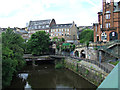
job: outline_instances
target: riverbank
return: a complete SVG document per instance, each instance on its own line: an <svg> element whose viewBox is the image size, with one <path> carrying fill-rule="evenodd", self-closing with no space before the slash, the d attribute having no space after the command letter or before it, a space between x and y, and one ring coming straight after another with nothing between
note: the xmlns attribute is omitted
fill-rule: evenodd
<svg viewBox="0 0 120 90"><path fill-rule="evenodd" d="M63 66L68 69L81 76L88 81L96 86L99 86L101 83L105 78L108 74L102 70L97 66L93 64L83 61L78 61L77 59L73 59L73 58L68 57L64 59L64 62L62 59L62 62L59 62L65 65Z"/></svg>

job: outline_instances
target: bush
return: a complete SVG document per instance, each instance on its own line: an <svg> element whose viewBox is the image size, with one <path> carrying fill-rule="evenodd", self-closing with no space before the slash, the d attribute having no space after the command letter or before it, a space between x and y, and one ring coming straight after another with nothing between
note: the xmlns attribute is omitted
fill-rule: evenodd
<svg viewBox="0 0 120 90"><path fill-rule="evenodd" d="M64 65L59 63L60 64L56 64L55 68L58 69L64 68Z"/></svg>

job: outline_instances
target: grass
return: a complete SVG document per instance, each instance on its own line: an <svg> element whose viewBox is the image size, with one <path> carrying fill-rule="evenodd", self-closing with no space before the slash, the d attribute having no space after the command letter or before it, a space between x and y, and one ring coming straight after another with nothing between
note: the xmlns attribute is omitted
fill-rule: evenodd
<svg viewBox="0 0 120 90"><path fill-rule="evenodd" d="M112 64L116 66L119 62L120 61L115 61L117 62L110 62L110 64Z"/></svg>

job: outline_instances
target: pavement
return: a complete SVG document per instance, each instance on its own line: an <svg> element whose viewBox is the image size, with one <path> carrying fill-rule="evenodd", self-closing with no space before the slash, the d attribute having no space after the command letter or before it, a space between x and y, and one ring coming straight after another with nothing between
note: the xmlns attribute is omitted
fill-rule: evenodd
<svg viewBox="0 0 120 90"><path fill-rule="evenodd" d="M115 67L114 66L109 64L110 63L104 62L100 63L105 66L108 70L113 71L111 70Z"/></svg>

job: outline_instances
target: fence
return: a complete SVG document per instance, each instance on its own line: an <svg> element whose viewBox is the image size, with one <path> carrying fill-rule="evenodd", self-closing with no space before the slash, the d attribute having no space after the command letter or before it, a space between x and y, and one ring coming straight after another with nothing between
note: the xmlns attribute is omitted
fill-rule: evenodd
<svg viewBox="0 0 120 90"><path fill-rule="evenodd" d="M72 56L69 54L66 55L65 53L64 55L61 56L65 56L76 59L80 61L82 60L90 63L96 65L107 73L110 73L112 71L110 70L103 65L97 61L88 59L80 58L81 57ZM61 55L60 53L59 55Z"/></svg>
<svg viewBox="0 0 120 90"><path fill-rule="evenodd" d="M107 73L110 73L111 71L103 65L97 61L94 60L84 59L77 57L70 56L71 58L78 59L80 62L82 60L88 62L92 64L95 64L96 65Z"/></svg>

